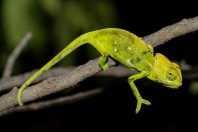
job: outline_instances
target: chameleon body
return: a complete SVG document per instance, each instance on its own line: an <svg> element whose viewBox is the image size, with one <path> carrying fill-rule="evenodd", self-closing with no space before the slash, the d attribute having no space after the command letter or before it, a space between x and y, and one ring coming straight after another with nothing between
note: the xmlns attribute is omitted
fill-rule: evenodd
<svg viewBox="0 0 198 132"><path fill-rule="evenodd" d="M142 98L134 82L136 80L145 77L149 78L149 79L171 88L177 88L182 85L182 80L181 71L179 67L176 63L170 62L166 57L159 53L156 53L154 57L153 49L150 45L146 44L138 37L132 33L122 29L116 28L107 28L104 29L93 31L86 33L80 36L73 41L67 46L59 53L40 69L25 82L20 88L18 92L18 96L17 97L19 105L23 105L21 98L22 93L25 88L42 73L50 68L81 45L85 44L89 44L96 48L101 54L101 56L99 60L99 64L102 69L106 71L108 67L106 63L108 57L110 57L132 70L136 70L140 73L130 76L128 79L131 88L137 100L136 113L138 113L141 108L142 104L150 105L151 103L149 101Z"/></svg>

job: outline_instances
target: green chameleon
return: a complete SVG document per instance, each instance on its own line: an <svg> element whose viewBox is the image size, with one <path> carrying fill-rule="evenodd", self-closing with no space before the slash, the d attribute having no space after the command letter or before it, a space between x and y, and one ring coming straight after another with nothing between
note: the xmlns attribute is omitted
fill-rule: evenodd
<svg viewBox="0 0 198 132"><path fill-rule="evenodd" d="M142 104L151 105L149 101L142 98L134 82L136 80L141 78L146 77L165 86L172 88L177 88L182 85L182 78L181 71L179 67L176 63L170 62L166 57L159 53L154 56L153 49L150 45L145 44L140 38L133 34L125 30L120 29L116 28L108 28L94 31L86 33L80 36L73 41L52 59L40 69L25 82L19 89L17 97L19 105L23 105L21 98L22 93L25 88L34 80L45 71L52 67L54 65L81 45L85 44L89 44L96 48L101 54L99 61L100 66L104 71L108 70L108 66L106 63L108 56L112 57L114 59L132 70L136 70L140 73L130 76L128 79L128 82L137 100L136 113L140 111Z"/></svg>

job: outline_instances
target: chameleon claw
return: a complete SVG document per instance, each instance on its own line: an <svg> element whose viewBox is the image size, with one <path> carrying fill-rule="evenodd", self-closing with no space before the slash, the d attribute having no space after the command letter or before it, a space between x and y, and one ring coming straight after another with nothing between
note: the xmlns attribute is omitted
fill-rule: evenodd
<svg viewBox="0 0 198 132"><path fill-rule="evenodd" d="M149 101L142 98L141 98L139 99L138 99L135 113L138 114L139 110L140 111L142 103L143 104L147 105L151 105L151 103Z"/></svg>

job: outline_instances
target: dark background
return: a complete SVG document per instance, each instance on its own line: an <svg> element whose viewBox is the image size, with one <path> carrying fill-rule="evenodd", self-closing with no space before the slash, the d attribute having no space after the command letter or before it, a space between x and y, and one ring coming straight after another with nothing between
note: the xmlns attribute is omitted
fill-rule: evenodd
<svg viewBox="0 0 198 132"><path fill-rule="evenodd" d="M183 80L183 85L177 90L168 89L147 79L142 79L135 82L143 97L149 100L153 104L150 106L143 105L139 114L135 114L136 101L127 82L127 77L123 78L107 77L106 78L95 76L87 79L76 86L75 92L81 91L81 89L86 90L99 86L105 86L105 92L87 100L83 100L76 103L49 108L37 111L21 112L11 114L0 118L0 129L7 131L13 129L16 131L50 131L86 132L105 131L121 131L126 132L130 131L173 132L198 131L198 126L197 115L198 96L190 94L189 86L194 80ZM115 4L118 14L119 22L118 27L129 30L137 35L142 37L150 34L166 26L180 21L185 18L195 17L197 13L195 6L197 4L186 1L178 3L175 5L166 1L161 1L157 3L146 3L142 1L120 1L116 0ZM198 33L194 32L181 36L170 41L165 44L155 48L155 52L159 52L162 53L170 59L178 62L185 58L187 63L195 67L197 63L197 54ZM99 83L101 79L109 79L109 80L106 86L105 83ZM31 69L31 66L24 71ZM41 66L39 63L35 66ZM146 88L144 85L146 82Z"/></svg>

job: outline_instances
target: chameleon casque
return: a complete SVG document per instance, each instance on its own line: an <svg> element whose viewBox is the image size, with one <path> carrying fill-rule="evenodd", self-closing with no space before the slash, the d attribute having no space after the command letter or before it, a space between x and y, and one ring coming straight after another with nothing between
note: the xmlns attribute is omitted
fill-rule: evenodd
<svg viewBox="0 0 198 132"><path fill-rule="evenodd" d="M182 77L180 67L175 63L171 62L163 55L159 53L154 54L153 48L149 45L144 43L141 39L132 33L128 31L122 29L116 28L107 28L99 30L93 31L84 34L80 36L73 41L60 52L46 64L41 68L26 81L19 89L17 97L19 105L23 105L21 98L22 93L25 88L42 73L50 68L81 45L85 44L89 44L96 48L101 54L99 61L100 66L104 71L108 70L108 66L106 63L108 57L110 57L132 70L137 70L138 74L133 75L128 78L128 83L129 83L133 93L135 96L137 101L136 110L137 114L140 110L142 104L148 105L152 104L149 101L142 98L134 82L136 80L141 78L146 77L151 80L159 83L167 87L172 88L179 88L182 84Z"/></svg>

